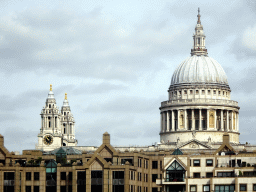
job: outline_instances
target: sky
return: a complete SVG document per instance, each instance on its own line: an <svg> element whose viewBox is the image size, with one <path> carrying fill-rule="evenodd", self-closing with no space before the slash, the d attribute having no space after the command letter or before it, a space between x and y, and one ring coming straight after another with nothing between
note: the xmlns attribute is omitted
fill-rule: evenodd
<svg viewBox="0 0 256 192"><path fill-rule="evenodd" d="M10 151L21 151L25 149L34 149L41 124L40 113L45 104L51 83L58 107L61 108L66 92L71 109L76 122L75 129L79 146L99 146L102 142L102 134L107 131L111 136L111 145L116 146L150 145L160 141L159 133L160 129L160 103L168 99L168 90L173 72L182 61L189 57L193 42L192 37L197 19L197 8L201 9L201 20L206 36L206 47L208 51L208 55L218 61L226 72L231 90L231 99L239 102L240 110L239 116L240 124L240 142L255 144L256 128L256 92L255 88L256 76L256 1L252 0L234 1L221 0L211 1L191 1L179 0L175 1L157 0L116 1L90 0L86 1L80 0L65 1L51 0L0 0L0 134L4 136L6 148Z"/></svg>

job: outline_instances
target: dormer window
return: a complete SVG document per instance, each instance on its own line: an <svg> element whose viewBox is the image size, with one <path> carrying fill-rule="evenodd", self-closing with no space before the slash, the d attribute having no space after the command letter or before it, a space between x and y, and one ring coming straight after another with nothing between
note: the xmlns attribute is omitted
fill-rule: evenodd
<svg viewBox="0 0 256 192"><path fill-rule="evenodd" d="M204 95L205 94L205 90L202 90L202 94Z"/></svg>
<svg viewBox="0 0 256 192"><path fill-rule="evenodd" d="M196 90L196 94L199 94L199 92L200 91Z"/></svg>
<svg viewBox="0 0 256 192"><path fill-rule="evenodd" d="M187 90L184 90L184 94L187 94Z"/></svg>
<svg viewBox="0 0 256 192"><path fill-rule="evenodd" d="M190 94L193 94L193 90L190 90Z"/></svg>
<svg viewBox="0 0 256 192"><path fill-rule="evenodd" d="M213 92L216 96L216 90L215 90Z"/></svg>
<svg viewBox="0 0 256 192"><path fill-rule="evenodd" d="M212 93L210 92L212 91L208 90L208 94Z"/></svg>

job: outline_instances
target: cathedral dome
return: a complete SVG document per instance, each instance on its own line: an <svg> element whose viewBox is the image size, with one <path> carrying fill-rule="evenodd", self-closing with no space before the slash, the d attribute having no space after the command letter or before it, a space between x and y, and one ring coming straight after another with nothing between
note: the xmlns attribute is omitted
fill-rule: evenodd
<svg viewBox="0 0 256 192"><path fill-rule="evenodd" d="M184 85L194 84L215 85L229 88L229 87L226 74L225 74L224 70L219 63L215 60L207 56L203 55L197 56L199 55L193 55L181 63L176 69L172 77L171 84L171 86Z"/></svg>

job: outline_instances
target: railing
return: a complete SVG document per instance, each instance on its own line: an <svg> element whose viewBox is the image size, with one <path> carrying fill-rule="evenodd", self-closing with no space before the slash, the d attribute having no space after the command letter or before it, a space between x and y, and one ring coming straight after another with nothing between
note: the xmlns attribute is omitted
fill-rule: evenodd
<svg viewBox="0 0 256 192"><path fill-rule="evenodd" d="M164 178L165 182L184 182L184 178L182 177L180 178Z"/></svg>
<svg viewBox="0 0 256 192"><path fill-rule="evenodd" d="M4 180L4 186L14 186L15 183L14 180Z"/></svg>
<svg viewBox="0 0 256 192"><path fill-rule="evenodd" d="M185 99L171 100L165 101L161 103L161 107L168 106L172 104L179 104L179 105L192 103L195 104L201 104L205 103L209 104L220 105L220 104L222 105L224 104L234 106L238 106L238 102L231 100L214 99L204 99L200 98L202 99Z"/></svg>

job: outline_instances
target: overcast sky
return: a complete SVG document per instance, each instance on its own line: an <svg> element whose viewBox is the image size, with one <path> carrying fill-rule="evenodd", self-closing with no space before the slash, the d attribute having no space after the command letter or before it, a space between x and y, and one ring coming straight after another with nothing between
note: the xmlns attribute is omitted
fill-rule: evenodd
<svg viewBox="0 0 256 192"><path fill-rule="evenodd" d="M240 142L255 144L256 128L256 92L255 88L256 72L256 1L252 0L236 1L190 1L179 0L175 1L160 0L156 1L146 0L134 1L76 0L68 1L46 0L32 0L22 1L0 0L0 7L0 99L0 133L5 137L5 145L9 151L20 151L24 149L34 149L41 124L40 115L49 91L49 85L52 83L57 105L61 108L66 92L76 123L76 137L80 146L99 146L102 142L102 134L107 131L111 134L111 145L150 145L155 142L159 142L160 119L159 108L161 102L167 100L167 93L173 72L178 65L189 56L192 45L192 37L197 19L197 8L201 8L201 19L206 36L206 45L209 55L220 63L226 72L232 92L231 99L239 102L240 110Z"/></svg>

